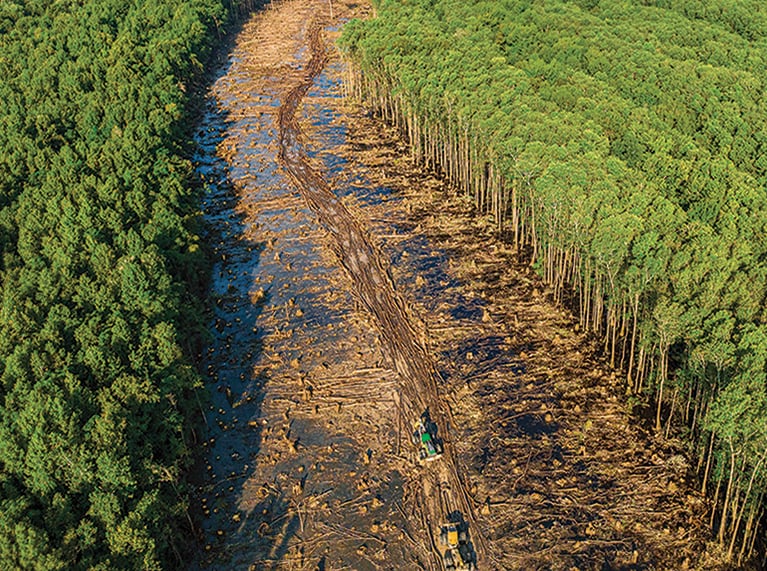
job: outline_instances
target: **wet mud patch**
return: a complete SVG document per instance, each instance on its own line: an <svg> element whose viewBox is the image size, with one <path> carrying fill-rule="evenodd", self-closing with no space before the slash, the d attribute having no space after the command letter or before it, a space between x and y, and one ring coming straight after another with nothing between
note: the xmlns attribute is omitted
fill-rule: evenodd
<svg viewBox="0 0 767 571"><path fill-rule="evenodd" d="M396 374L386 366L376 334L351 292L350 284L334 258L316 218L277 165L276 122L281 97L294 81L300 80L307 53L302 40L310 17L328 8L325 2L286 2L255 17L244 29L219 79L214 83L199 136L198 174L209 187L203 206L216 258L211 289L210 342L203 365L209 396L206 413L205 463L196 499L202 548L192 569L379 568L383 561L398 568L410 568L413 558L399 540L403 527L401 461L392 454L396 444ZM316 129L324 129L333 118L319 107L303 118ZM327 160L327 169L342 169L346 159ZM331 126L323 136L332 138L340 135ZM271 51L281 62L269 62Z"/></svg>

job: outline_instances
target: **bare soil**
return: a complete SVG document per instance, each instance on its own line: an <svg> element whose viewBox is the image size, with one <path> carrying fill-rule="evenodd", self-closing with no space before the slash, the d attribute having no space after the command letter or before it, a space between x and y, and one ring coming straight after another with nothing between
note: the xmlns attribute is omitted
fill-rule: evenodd
<svg viewBox="0 0 767 571"><path fill-rule="evenodd" d="M214 315L206 364L210 392L206 476L198 498L202 549L194 569L441 569L436 539L440 524L452 517L467 521L479 569L723 569L708 542L707 505L686 480L691 469L678 442L653 439L629 413L621 378L599 359L598 345L579 332L571 315L551 303L544 285L493 232L490 222L473 214L469 204L439 178L415 167L398 135L340 94L343 65L333 45L341 21L370 14L367 3L331 2L315 0L285 0L255 15L242 29L225 69L212 87L208 113L201 127L199 171L210 187L204 208L218 257L211 296ZM444 457L422 465L410 440L412 421L428 409L446 444Z"/></svg>

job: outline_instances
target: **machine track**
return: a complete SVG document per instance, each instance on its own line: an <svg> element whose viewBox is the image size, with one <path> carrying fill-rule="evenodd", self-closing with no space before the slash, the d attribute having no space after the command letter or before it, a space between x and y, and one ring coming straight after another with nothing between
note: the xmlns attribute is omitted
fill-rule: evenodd
<svg viewBox="0 0 767 571"><path fill-rule="evenodd" d="M303 135L296 115L302 100L327 62L327 51L323 41L321 20L316 17L308 27L307 40L311 57L304 70L302 80L285 95L278 115L279 141L278 157L281 165L329 236L330 246L350 277L356 296L373 318L386 352L399 375L402 413L406 418L415 419L428 410L446 444L443 456L439 461L427 463L423 468L419 503L429 528L429 549L432 553L432 568L441 569L441 563L434 539L434 530L451 514L458 513L468 523L479 566L491 569L493 558L487 541L482 532L458 461L450 445L455 435L451 411L440 396L440 387L443 381L428 348L428 336L424 323L410 311L403 298L397 291L385 259L360 222L335 195L319 169L308 156L302 145Z"/></svg>

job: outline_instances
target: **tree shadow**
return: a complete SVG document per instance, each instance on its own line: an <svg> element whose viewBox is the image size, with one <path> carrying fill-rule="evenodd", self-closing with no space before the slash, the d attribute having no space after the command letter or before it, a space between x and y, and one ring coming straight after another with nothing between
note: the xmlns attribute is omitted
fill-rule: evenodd
<svg viewBox="0 0 767 571"><path fill-rule="evenodd" d="M262 335L255 324L272 298L270 288L255 287L254 278L266 243L248 238L249 225L240 207L241 199L233 185L229 164L217 152L234 121L209 97L198 119L194 165L200 187L204 246L211 261L207 290L207 332L199 365L204 379L205 391L198 394L204 437L190 481L196 488L191 495L191 513L195 523L198 545L196 553L189 555L192 568L208 568L213 562L209 555L224 538L238 533L242 516L233 507L233 500L241 495L243 484L251 477L262 434L263 385L268 381L266 373L255 371L254 366L262 352ZM217 76L226 74L232 62L229 56L229 65L219 68ZM232 41L225 41L227 48L231 51Z"/></svg>

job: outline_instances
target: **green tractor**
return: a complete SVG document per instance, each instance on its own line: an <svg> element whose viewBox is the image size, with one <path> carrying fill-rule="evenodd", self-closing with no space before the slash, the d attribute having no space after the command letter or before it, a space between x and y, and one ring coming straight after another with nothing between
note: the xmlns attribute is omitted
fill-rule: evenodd
<svg viewBox="0 0 767 571"><path fill-rule="evenodd" d="M442 456L444 450L441 440L437 436L437 428L435 424L431 422L427 414L423 414L414 424L414 431L412 435L412 440L419 448L419 460L424 461L432 461Z"/></svg>

